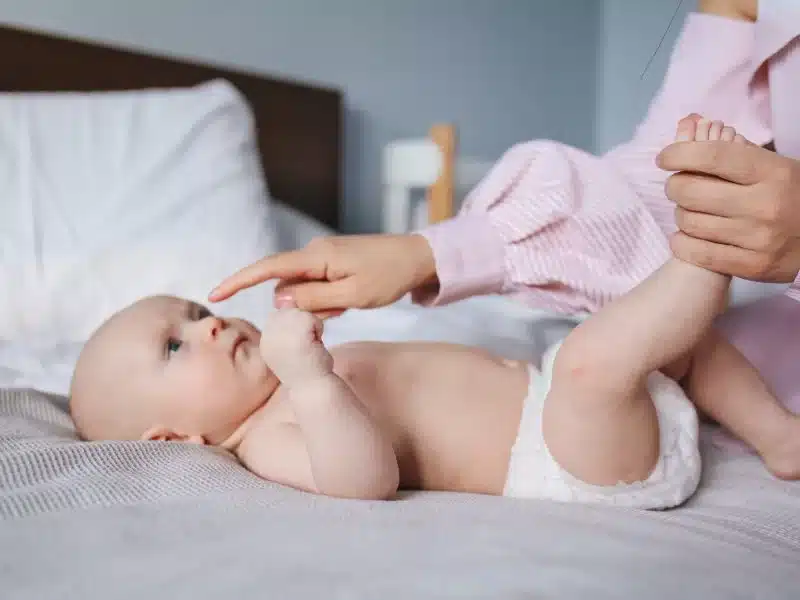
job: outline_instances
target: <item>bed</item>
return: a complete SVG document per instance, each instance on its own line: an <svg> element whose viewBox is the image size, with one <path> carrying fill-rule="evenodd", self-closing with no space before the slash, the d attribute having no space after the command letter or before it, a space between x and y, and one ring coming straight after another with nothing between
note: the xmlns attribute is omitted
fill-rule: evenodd
<svg viewBox="0 0 800 600"><path fill-rule="evenodd" d="M752 455L722 451L704 437L705 472L700 492L684 507L660 514L443 493L404 493L396 501L379 503L335 500L292 491L254 477L221 452L180 444L79 442L65 411L65 393L72 362L86 332L126 297L81 281L97 274L113 280L114 246L24 244L26 232L51 231L56 238L112 205L118 196L102 194L102 206L76 194L61 200L80 204L86 212L50 223L37 210L11 210L0 224L1 301L0 351L0 598L237 598L597 598L796 598L800 587L800 486L771 479ZM184 181L164 180L164 169L150 169L118 206L135 218L168 199L193 229L169 221L168 236L156 238L149 228L120 229L116 235L160 247L201 229L226 237L226 218L246 229L255 219L240 222L226 213L270 207L261 214L275 235L264 241L259 224L250 238L236 231L234 262L265 249L291 248L336 230L338 224L342 94L336 90L15 29L0 30L0 91L89 92L202 85L209 80L229 82L242 96L223 84L195 89L205 104L187 130L199 139L233 140L230 154L256 157L242 140L250 130L267 186L229 185L239 172L253 176L254 160L231 166L208 186L192 188L189 203L173 189ZM378 311L352 312L330 323L325 335L329 345L353 339L441 339L483 346L509 356L532 359L572 326L568 321L488 296L437 309L419 309L404 301ZM164 130L187 114L187 94L178 91L177 104L164 109L170 118L146 125L158 96L136 97L136 108L102 105L100 110L135 124L125 136ZM7 134L39 110L25 98L0 98L0 140L7 165L41 153L19 152L17 144L37 138ZM149 286L174 284L155 275L175 268L165 256L143 253L123 256ZM192 259L175 275L178 291L200 295L214 273L200 272ZM195 156L182 130L175 145L191 159L191 180L225 163L227 155ZM47 293L63 293L61 274L70 274L71 293L98 300L86 318L86 302L48 302ZM100 132L75 137L60 157L67 161L91 152ZM74 162L66 173L52 166L60 184L81 184L100 176ZM236 308L254 314L267 309L269 286L263 286ZM90 268L77 269L62 257L67 250L90 257ZM123 291L130 296L148 289L143 282ZM36 259L30 272L21 257L27 251ZM8 193L4 209L25 197ZM15 178L3 176L8 189L18 191ZM131 155L131 144L123 138L119 150ZM239 118L246 103L253 123ZM226 210L203 216L223 202ZM148 146L141 156L150 159L155 151ZM69 101L95 102L83 95ZM104 226L121 228L114 218ZM95 119L94 107L82 118ZM25 227L10 227L16 217Z"/></svg>

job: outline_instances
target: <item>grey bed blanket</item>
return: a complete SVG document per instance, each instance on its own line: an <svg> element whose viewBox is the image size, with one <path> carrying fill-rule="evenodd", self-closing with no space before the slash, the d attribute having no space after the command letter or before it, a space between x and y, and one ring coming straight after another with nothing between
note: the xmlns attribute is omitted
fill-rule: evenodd
<svg viewBox="0 0 800 600"><path fill-rule="evenodd" d="M773 480L753 457L726 458L709 447L704 448L707 466L701 491L683 508L659 514L477 496L433 493L408 494L394 502L374 503L321 498L279 487L255 478L224 453L186 445L150 443L84 443L76 440L62 398L27 390L3 390L0 399L0 599L169 599L358 598L387 600L421 598L609 598L800 599L800 485Z"/></svg>

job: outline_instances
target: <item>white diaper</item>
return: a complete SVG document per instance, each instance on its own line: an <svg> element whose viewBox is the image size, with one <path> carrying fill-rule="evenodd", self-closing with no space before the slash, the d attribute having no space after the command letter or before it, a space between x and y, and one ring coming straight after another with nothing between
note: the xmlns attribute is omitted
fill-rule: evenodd
<svg viewBox="0 0 800 600"><path fill-rule="evenodd" d="M552 381L552 366L560 343L549 349L544 357L541 374L531 366L528 395L525 401L517 438L512 450L504 495L511 497L548 499L558 501L612 505L643 509L667 509L681 504L696 491L701 476L701 459L699 449L699 427L697 413L693 405L676 382L656 371L648 378L648 389L657 410L660 432L660 454L657 465L646 481L629 484L621 483L614 486L599 486L586 483L574 477L559 466L547 448L542 431L542 414L544 403Z"/></svg>

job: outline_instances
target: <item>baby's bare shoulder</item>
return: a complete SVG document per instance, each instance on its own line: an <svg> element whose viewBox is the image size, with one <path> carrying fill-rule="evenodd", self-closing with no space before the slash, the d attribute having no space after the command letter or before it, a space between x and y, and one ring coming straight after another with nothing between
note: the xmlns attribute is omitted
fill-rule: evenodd
<svg viewBox="0 0 800 600"><path fill-rule="evenodd" d="M295 422L272 418L260 419L248 430L235 452L238 459L248 470L261 477L273 482L312 492L315 491L308 453L304 439L299 427Z"/></svg>

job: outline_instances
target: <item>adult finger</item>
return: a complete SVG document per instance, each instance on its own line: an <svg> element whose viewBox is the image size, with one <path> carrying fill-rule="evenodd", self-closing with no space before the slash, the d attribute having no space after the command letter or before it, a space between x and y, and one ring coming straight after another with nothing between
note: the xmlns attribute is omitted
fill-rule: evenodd
<svg viewBox="0 0 800 600"><path fill-rule="evenodd" d="M709 214L685 210L677 206L675 213L675 221L680 231L691 237L707 241L751 249L754 244L753 237L752 224L744 220L727 218Z"/></svg>
<svg viewBox="0 0 800 600"><path fill-rule="evenodd" d="M668 171L690 171L719 177L728 181L745 185L751 185L759 182L766 176L768 169L774 165L777 156L767 150L751 144L736 144L720 141L708 141L704 142L679 142L671 144L662 150L656 158L656 164L661 168Z"/></svg>
<svg viewBox="0 0 800 600"><path fill-rule="evenodd" d="M280 294L277 290L274 299L274 305L276 309L293 308L298 308L295 302L294 297L290 294ZM345 310L337 309L338 310L320 311L314 313L315 316L323 320L339 316L345 312Z"/></svg>
<svg viewBox="0 0 800 600"><path fill-rule="evenodd" d="M680 231L670 239L670 246L674 256L682 260L716 272L747 279L757 279L761 274L761 268L762 262L757 253L749 250L690 237Z"/></svg>
<svg viewBox="0 0 800 600"><path fill-rule="evenodd" d="M342 314L347 311L343 310L334 310L330 311L323 311L314 313L317 317L323 320L327 320L328 319L337 317L342 315Z"/></svg>
<svg viewBox="0 0 800 600"><path fill-rule="evenodd" d="M222 281L209 295L209 300L215 302L223 300L242 290L271 279L297 279L301 278L318 279L325 276L326 268L326 261L321 255L302 249L277 254L266 257L244 268Z"/></svg>
<svg viewBox="0 0 800 600"><path fill-rule="evenodd" d="M316 313L345 310L349 308L359 308L361 304L355 293L357 290L349 277L335 281L306 281L283 285L275 292L275 304L293 301L298 308L305 311Z"/></svg>
<svg viewBox="0 0 800 600"><path fill-rule="evenodd" d="M679 172L671 175L667 180L665 191L668 198L678 206L689 211L706 213L729 218L749 216L753 212L752 199L746 195L750 188L731 183L712 176L701 174L685 172Z"/></svg>

